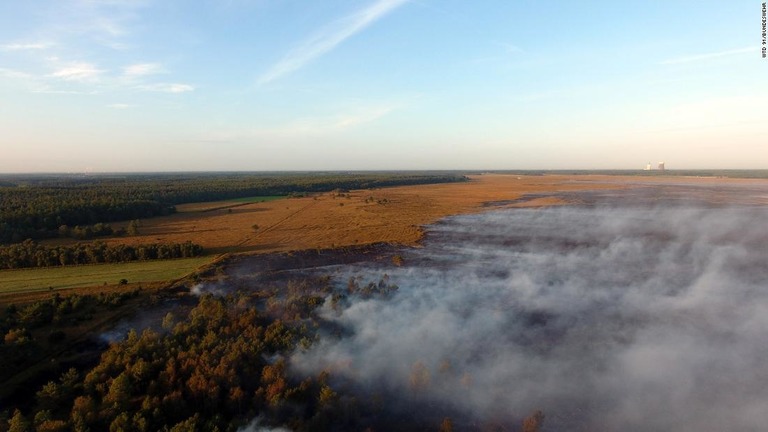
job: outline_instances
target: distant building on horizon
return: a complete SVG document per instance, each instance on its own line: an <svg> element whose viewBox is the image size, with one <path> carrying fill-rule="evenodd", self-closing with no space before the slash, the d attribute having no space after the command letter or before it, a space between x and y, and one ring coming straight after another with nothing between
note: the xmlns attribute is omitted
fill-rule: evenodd
<svg viewBox="0 0 768 432"><path fill-rule="evenodd" d="M649 161L648 163L644 169L645 171L649 171L653 168L651 168L651 164Z"/></svg>
<svg viewBox="0 0 768 432"><path fill-rule="evenodd" d="M658 163L658 170L664 171L665 169L665 161L664 163L663 161Z"/></svg>

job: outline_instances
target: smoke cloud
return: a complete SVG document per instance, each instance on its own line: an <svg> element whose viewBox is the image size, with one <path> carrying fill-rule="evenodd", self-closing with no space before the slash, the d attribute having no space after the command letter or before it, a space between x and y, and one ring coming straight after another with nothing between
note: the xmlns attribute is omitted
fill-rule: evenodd
<svg viewBox="0 0 768 432"><path fill-rule="evenodd" d="M238 432L291 432L287 429L283 428L273 428L266 426L262 425L262 420L259 418L255 418L257 419L252 420L249 424L242 428L238 429Z"/></svg>
<svg viewBox="0 0 768 432"><path fill-rule="evenodd" d="M330 370L332 376L369 394L384 393L400 395L402 401L449 408L456 417L467 422L497 421L512 424L539 408L546 414L546 431L683 431L764 430L768 422L768 244L768 210L757 206L719 207L688 201L685 205L665 206L644 195L640 201L597 199L589 205L536 209L508 209L448 218L430 227L424 247L406 252L403 267L358 264L324 269L341 285L350 277L373 282L386 273L399 288L391 298L361 299L335 309L326 301L322 317L349 330L339 337L324 337L309 350L294 354L290 366L300 374Z"/></svg>

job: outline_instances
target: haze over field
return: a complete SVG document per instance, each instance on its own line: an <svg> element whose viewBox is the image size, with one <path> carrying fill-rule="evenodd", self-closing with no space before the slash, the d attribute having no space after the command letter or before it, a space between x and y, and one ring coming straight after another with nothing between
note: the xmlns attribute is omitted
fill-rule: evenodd
<svg viewBox="0 0 768 432"><path fill-rule="evenodd" d="M351 275L366 283L387 273L400 290L390 299L358 300L339 313L327 305L326 318L346 329L339 338L326 337L316 346L291 358L294 369L303 373L327 370L365 395L391 395L387 408L398 415L409 413L451 415L460 431L492 419L507 425L539 408L548 416L545 423L548 431L634 431L667 430L684 431L763 430L768 421L768 376L765 369L768 296L765 291L768 231L765 208L750 206L710 208L699 203L653 205L663 194L644 195L636 194L621 203L598 197L597 205L538 209L515 209L452 217L431 227L424 247L405 255L405 267L395 268L367 264L330 270L342 284Z"/></svg>
<svg viewBox="0 0 768 432"><path fill-rule="evenodd" d="M551 2L431 0L339 0L318 2L255 0L189 2L178 0L43 0L42 2L0 1L0 172L58 171L69 172L204 170L467 169L643 168L647 162L666 161L668 168L761 168L767 164L765 111L767 61L760 57L761 8L756 1L589 2Z"/></svg>

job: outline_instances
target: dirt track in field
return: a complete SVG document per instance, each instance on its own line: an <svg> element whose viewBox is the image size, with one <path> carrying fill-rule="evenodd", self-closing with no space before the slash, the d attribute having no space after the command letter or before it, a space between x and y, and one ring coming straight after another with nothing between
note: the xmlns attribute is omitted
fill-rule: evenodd
<svg viewBox="0 0 768 432"><path fill-rule="evenodd" d="M199 244L210 252L269 252L357 245L383 242L416 246L423 235L422 226L449 215L485 211L490 204L496 208L500 205L530 207L566 204L560 193L580 190L619 189L631 186L683 182L740 184L755 180L707 179L690 179L661 177L573 176L560 176L473 175L470 182L445 184L409 186L369 190L355 190L348 193L325 193L303 198L296 198L234 206L205 211L194 211L195 208L216 207L197 204L189 209L179 205L180 212L171 216L144 220L138 236L108 240L123 243L182 242L189 240Z"/></svg>

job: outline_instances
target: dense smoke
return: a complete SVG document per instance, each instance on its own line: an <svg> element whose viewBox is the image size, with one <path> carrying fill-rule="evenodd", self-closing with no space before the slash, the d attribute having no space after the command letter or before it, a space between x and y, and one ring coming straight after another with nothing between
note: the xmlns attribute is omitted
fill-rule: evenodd
<svg viewBox="0 0 768 432"><path fill-rule="evenodd" d="M682 431L765 430L768 420L768 220L764 208L749 206L727 208L698 205L673 206L641 205L628 201L624 204L505 210L449 218L431 227L425 247L406 253L404 267L357 266L328 269L342 285L352 276L375 281L384 273L400 288L392 298L353 301L340 310L325 302L323 316L349 330L339 337L325 337L309 350L294 355L290 362L295 371L314 374L324 369L368 394L386 393L423 406L449 407L456 418L469 422L494 421L511 425L538 408L546 414L545 431Z"/></svg>

